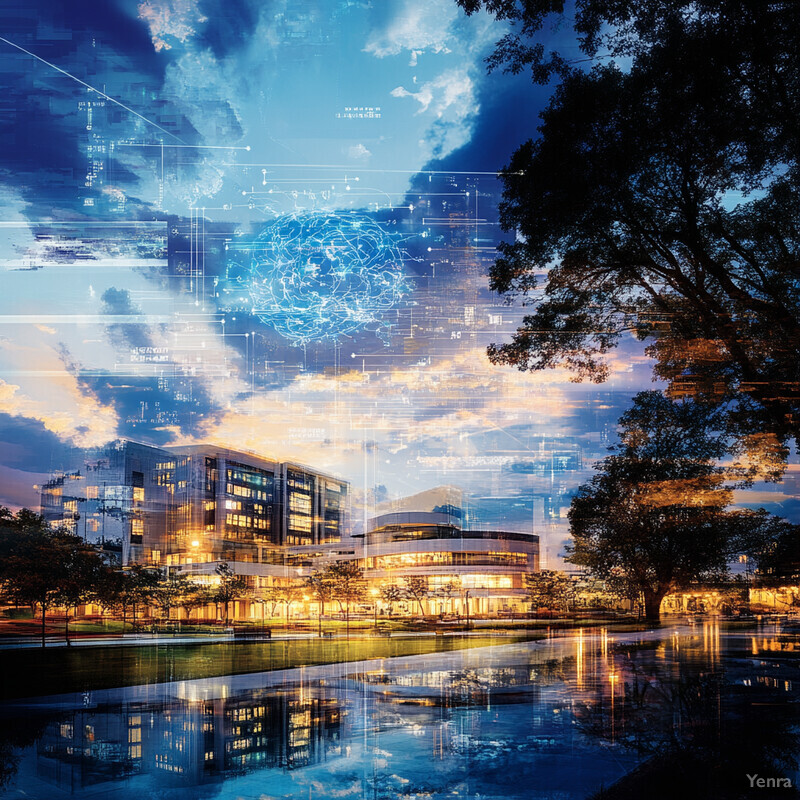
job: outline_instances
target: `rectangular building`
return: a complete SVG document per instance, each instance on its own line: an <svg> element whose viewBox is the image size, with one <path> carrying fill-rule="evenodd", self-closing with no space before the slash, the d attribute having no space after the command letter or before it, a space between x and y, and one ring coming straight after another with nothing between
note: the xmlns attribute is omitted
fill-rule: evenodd
<svg viewBox="0 0 800 800"><path fill-rule="evenodd" d="M141 563L158 566L187 566L195 572L195 565L223 562L272 566L285 565L287 548L338 544L348 534L349 483L298 464L277 462L251 453L209 445L159 448L121 439L101 448L84 452L72 470L59 473L41 487L41 510L46 519L92 541L121 539L124 564ZM270 574L274 571L249 568L236 571L253 574Z"/></svg>

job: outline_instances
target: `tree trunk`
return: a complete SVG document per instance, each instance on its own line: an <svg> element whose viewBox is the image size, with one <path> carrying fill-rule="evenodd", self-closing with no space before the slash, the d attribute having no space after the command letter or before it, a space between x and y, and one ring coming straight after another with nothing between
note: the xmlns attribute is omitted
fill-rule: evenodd
<svg viewBox="0 0 800 800"><path fill-rule="evenodd" d="M42 621L41 630L41 642L43 649L46 645L46 605L43 601L41 604Z"/></svg>
<svg viewBox="0 0 800 800"><path fill-rule="evenodd" d="M666 587L659 585L656 589L646 588L643 590L645 613L645 617L648 621L655 622L660 621L660 612L661 604L668 591Z"/></svg>
<svg viewBox="0 0 800 800"><path fill-rule="evenodd" d="M67 647L71 645L69 634L69 609L65 607L65 639Z"/></svg>
<svg viewBox="0 0 800 800"><path fill-rule="evenodd" d="M127 611L127 604L123 602L122 609L122 634L124 638L126 621Z"/></svg>
<svg viewBox="0 0 800 800"><path fill-rule="evenodd" d="M136 603L133 599L132 606L132 632L135 637L136 631Z"/></svg>

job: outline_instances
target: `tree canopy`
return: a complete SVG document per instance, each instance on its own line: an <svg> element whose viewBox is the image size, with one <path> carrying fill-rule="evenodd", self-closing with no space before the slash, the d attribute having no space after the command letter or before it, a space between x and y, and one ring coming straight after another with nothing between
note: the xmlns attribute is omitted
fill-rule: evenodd
<svg viewBox="0 0 800 800"><path fill-rule="evenodd" d="M541 608L568 611L575 599L576 589L576 583L564 571L546 570L541 571L524 575L524 581L533 610Z"/></svg>
<svg viewBox="0 0 800 800"><path fill-rule="evenodd" d="M800 12L800 3L740 1L686 3L675 0L577 0L574 25L586 57L599 62L587 72L556 54L546 54L535 39L551 12L561 12L561 4L542 0L458 0L470 14L483 7L512 26L489 62L516 71L531 66L536 81L560 78L535 138L518 148L505 169L501 224L516 237L503 245L491 273L491 288L532 305L512 341L490 347L492 361L532 371L566 366L577 379L605 380L610 351L631 334L644 342L672 396L691 396L726 404L741 439L765 451L774 463L786 457L785 443L800 436ZM626 56L625 69L604 56Z"/></svg>
<svg viewBox="0 0 800 800"><path fill-rule="evenodd" d="M656 391L638 393L632 408L621 417L619 443L608 457L596 465L597 475L580 488L570 507L569 518L573 541L567 548L569 562L588 568L622 595L641 594L648 618L657 619L662 599L670 592L701 580L716 579L725 573L734 555L763 551L776 526L785 525L763 511L731 510L732 486L747 480L746 472L723 465L718 460L727 446L714 432L715 409L690 400L675 402Z"/></svg>
<svg viewBox="0 0 800 800"><path fill-rule="evenodd" d="M13 515L6 507L0 507L0 589L7 600L22 605L38 606L42 615L42 646L45 645L46 611L60 605L66 608L65 623L65 634L69 643L69 608L99 598L100 587L106 585L106 578L112 571L98 550L79 537L63 530L50 528L42 516L24 508Z"/></svg>

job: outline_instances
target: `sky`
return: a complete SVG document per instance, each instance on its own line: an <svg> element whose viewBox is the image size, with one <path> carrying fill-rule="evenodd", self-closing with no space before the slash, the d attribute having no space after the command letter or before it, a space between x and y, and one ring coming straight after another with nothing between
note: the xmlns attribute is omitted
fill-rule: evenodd
<svg viewBox="0 0 800 800"><path fill-rule="evenodd" d="M569 498L613 440L616 420L637 390L651 387L651 366L635 342L625 342L611 357L611 378L603 386L574 384L563 371L528 374L489 364L486 346L509 338L525 311L489 291L487 274L504 233L497 224L501 170L516 147L532 136L551 89L533 85L527 75L486 74L484 60L505 29L486 15L464 16L453 0L128 0L10 1L0 6L0 71L3 77L0 139L0 502L13 508L38 504L35 486L83 449L121 436L158 445L211 441L317 467L352 481L356 521L378 502L449 484L472 494L481 524L542 533L554 564L563 543ZM546 29L545 46L575 52L569 31Z"/></svg>

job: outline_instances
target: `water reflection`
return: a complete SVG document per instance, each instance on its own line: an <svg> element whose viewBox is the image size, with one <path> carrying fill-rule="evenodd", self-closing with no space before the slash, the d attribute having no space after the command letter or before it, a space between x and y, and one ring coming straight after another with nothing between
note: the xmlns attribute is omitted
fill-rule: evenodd
<svg viewBox="0 0 800 800"><path fill-rule="evenodd" d="M797 632L725 629L711 619L705 625L616 636L602 629L554 637L545 641L351 665L342 665L102 692L6 709L0 755L6 757L7 797L142 797L377 798L550 798L621 797L658 796L655 785L676 786L675 770L707 792L689 796L734 797L747 787L744 770L791 777L797 748L795 705L798 699Z"/></svg>
<svg viewBox="0 0 800 800"><path fill-rule="evenodd" d="M42 781L72 792L150 772L158 776L157 783L163 786L197 786L254 770L268 768L297 769L339 754L340 705L335 698L301 695L296 691L278 694L254 691L233 697L199 701L176 701L156 705L135 703L73 711L48 724L36 747L36 774Z"/></svg>

